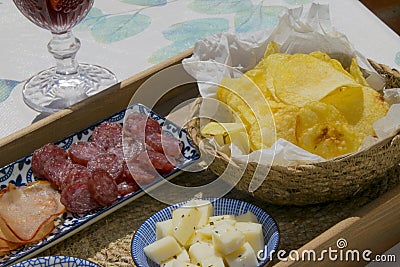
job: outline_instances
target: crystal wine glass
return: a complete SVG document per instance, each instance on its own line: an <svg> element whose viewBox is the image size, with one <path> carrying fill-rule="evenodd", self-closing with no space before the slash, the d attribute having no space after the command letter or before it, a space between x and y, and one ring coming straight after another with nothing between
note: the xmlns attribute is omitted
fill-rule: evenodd
<svg viewBox="0 0 400 267"><path fill-rule="evenodd" d="M37 111L47 113L52 113L67 107L116 83L117 79L112 72L100 66L88 64L78 64L75 56L80 47L80 41L72 34L71 29L81 21L87 14L91 8L94 0L13 0L15 4L22 14L39 27L49 30L52 34L52 38L48 44L48 50L54 57L56 62L56 66L46 70L42 71L29 79L24 86L23 91L23 97L26 104Z"/></svg>

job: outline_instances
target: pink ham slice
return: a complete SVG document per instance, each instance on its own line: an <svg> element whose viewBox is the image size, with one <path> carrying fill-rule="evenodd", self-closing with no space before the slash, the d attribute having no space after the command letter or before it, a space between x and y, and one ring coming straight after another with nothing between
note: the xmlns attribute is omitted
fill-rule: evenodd
<svg viewBox="0 0 400 267"><path fill-rule="evenodd" d="M52 187L50 182L46 181L40 181L29 185L17 187L11 184L8 187L0 196L0 227L2 235L0 238L9 242L25 244L38 241L42 239L54 229L54 219L66 211L65 207L60 201L60 195L58 191Z"/></svg>
<svg viewBox="0 0 400 267"><path fill-rule="evenodd" d="M0 239L0 256L3 256L7 254L11 251L21 246L23 244L12 243L2 239ZM0 237L3 236L4 236L0 230Z"/></svg>

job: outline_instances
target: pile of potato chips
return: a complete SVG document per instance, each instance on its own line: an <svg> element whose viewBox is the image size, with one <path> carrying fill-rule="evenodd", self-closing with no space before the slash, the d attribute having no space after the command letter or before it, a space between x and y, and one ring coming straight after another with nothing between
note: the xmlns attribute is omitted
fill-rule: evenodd
<svg viewBox="0 0 400 267"><path fill-rule="evenodd" d="M252 151L270 147L278 138L282 138L312 153L327 159L357 151L366 136L374 136L373 123L378 119L386 115L389 106L380 94L369 86L363 76L354 58L348 70L344 69L340 62L331 58L325 53L317 51L307 54L296 54L290 55L279 52L279 46L272 41L268 46L262 60L253 68L238 78L224 78L221 82L217 94L218 99L229 106L238 116L242 122L236 122L244 127L220 123L211 123L205 126L201 131L204 136L232 136L219 141L225 144L232 142L235 137L240 136L242 147L247 148ZM248 138L243 138L244 132Z"/></svg>

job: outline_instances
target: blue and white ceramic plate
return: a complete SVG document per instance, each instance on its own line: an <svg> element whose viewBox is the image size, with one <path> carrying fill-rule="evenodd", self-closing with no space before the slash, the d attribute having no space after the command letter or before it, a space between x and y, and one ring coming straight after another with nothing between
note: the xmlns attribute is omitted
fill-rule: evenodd
<svg viewBox="0 0 400 267"><path fill-rule="evenodd" d="M276 251L278 246L280 234L278 226L274 219L262 209L249 203L239 200L223 198L218 199L209 199L212 203L214 210L214 215L224 215L228 214L239 215L250 211L255 214L259 222L262 226L264 238L265 248L263 252L259 254L260 257L258 266L263 266L267 264L272 251ZM136 232L132 240L131 253L136 266L141 267L155 267L159 266L156 264L147 257L144 252L144 247L156 241L156 223L158 222L167 220L172 218L172 211L186 203L187 202L182 202L163 209L156 213L146 220Z"/></svg>
<svg viewBox="0 0 400 267"><path fill-rule="evenodd" d="M30 258L88 226L143 195L144 191L140 189L136 191L121 197L117 202L108 207L93 211L83 216L79 216L75 214L67 213L63 214L60 219L56 224L56 229L47 237L43 240L37 243L24 246L14 250L4 257L0 257L0 266L7 266L19 261ZM78 141L87 141L91 135L95 127L105 121L117 122L122 124L126 111L137 111L150 117L158 122L166 132L180 140L183 145L182 154L184 159L182 163L178 166L170 173L164 176L165 179L171 179L180 173L183 168L191 164L199 158L197 151L191 143L186 132L178 126L139 103L117 113L112 116L55 143L57 145L67 150L71 144ZM0 169L0 189L5 188L10 182L18 186L26 185L30 182L34 182L35 178L30 167L32 154L19 160ZM148 186L155 186L153 184Z"/></svg>
<svg viewBox="0 0 400 267"><path fill-rule="evenodd" d="M99 267L99 266L89 261L77 258L65 256L51 256L47 257L43 257L35 258L12 265L11 267Z"/></svg>

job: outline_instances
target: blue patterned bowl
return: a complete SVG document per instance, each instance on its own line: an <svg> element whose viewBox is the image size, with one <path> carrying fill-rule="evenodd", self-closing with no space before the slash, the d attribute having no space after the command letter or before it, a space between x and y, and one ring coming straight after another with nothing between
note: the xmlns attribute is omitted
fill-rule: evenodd
<svg viewBox="0 0 400 267"><path fill-rule="evenodd" d="M35 258L12 265L11 267L99 267L99 266L91 262L81 259L72 257L64 256L50 256L48 257L41 257Z"/></svg>
<svg viewBox="0 0 400 267"><path fill-rule="evenodd" d="M211 201L214 208L214 215L221 215L230 214L239 215L250 211L256 215L260 224L262 225L265 247L264 253L260 254L261 258L258 266L265 266L270 260L269 256L272 251L276 251L279 243L279 230L277 225L273 218L262 209L249 203L233 199L221 198L219 199L207 199ZM159 266L146 257L144 251L144 247L156 241L155 228L156 230L156 222L164 221L172 218L172 211L186 203L180 203L167 207L156 213L146 220L136 232L132 240L131 252L135 264L139 267L154 267Z"/></svg>

